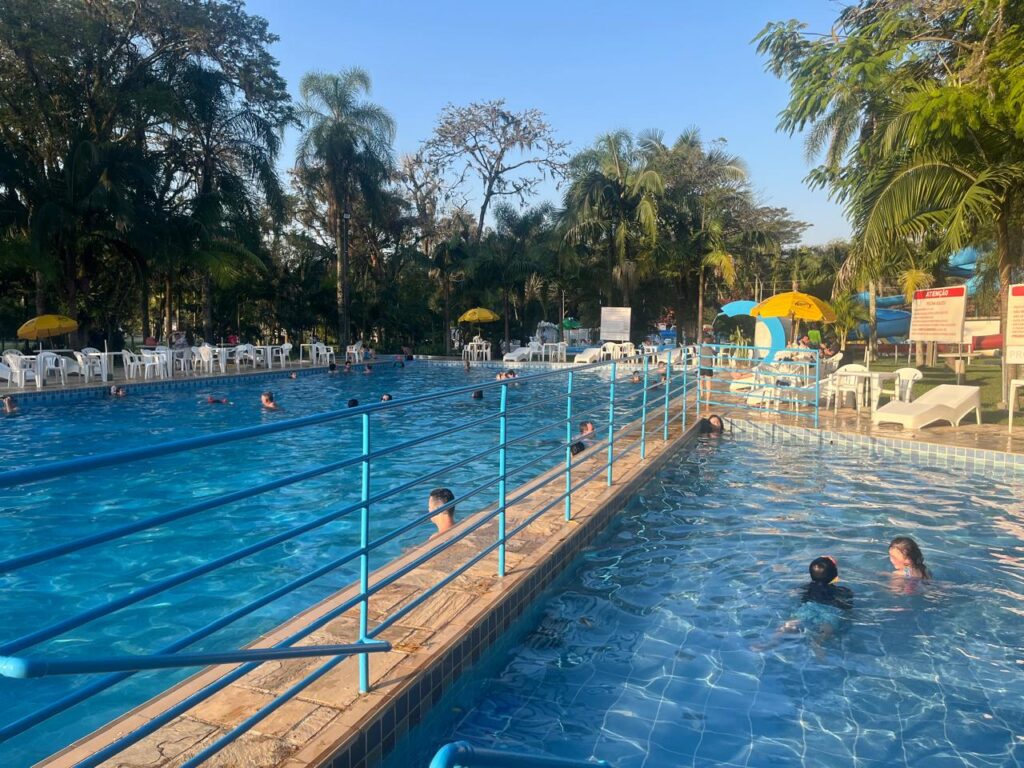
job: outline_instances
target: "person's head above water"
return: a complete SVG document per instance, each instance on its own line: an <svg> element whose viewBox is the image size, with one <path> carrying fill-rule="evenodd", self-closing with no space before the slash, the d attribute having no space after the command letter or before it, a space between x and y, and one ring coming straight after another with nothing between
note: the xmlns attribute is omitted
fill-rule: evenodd
<svg viewBox="0 0 1024 768"><path fill-rule="evenodd" d="M911 575L923 578L929 578L929 573L924 561L923 553L914 539L906 536L898 536L889 543L889 557L892 564L897 570L905 570Z"/></svg>
<svg viewBox="0 0 1024 768"><path fill-rule="evenodd" d="M358 399L352 398L347 401L347 407L350 408L358 407L359 403Z"/></svg>
<svg viewBox="0 0 1024 768"><path fill-rule="evenodd" d="M388 393L383 393L380 399L381 402L387 402L393 400L392 395Z"/></svg>
<svg viewBox="0 0 1024 768"><path fill-rule="evenodd" d="M483 399L483 390L474 390L471 394L471 399Z"/></svg>
<svg viewBox="0 0 1024 768"><path fill-rule="evenodd" d="M824 557L819 557L812 561L809 566L809 573L812 581L821 584L828 584L838 578L838 571L836 562L833 557L826 556Z"/></svg>

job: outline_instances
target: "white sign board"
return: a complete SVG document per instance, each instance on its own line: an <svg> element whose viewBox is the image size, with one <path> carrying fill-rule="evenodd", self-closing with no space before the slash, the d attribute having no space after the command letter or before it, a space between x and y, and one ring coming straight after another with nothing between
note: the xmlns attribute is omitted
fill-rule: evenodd
<svg viewBox="0 0 1024 768"><path fill-rule="evenodd" d="M1006 362L1012 364L1024 363L1024 284L1010 285L1008 300L1006 335Z"/></svg>
<svg viewBox="0 0 1024 768"><path fill-rule="evenodd" d="M630 341L631 307L601 307L601 318L600 339L604 341Z"/></svg>
<svg viewBox="0 0 1024 768"><path fill-rule="evenodd" d="M909 338L914 341L931 341L951 343L963 343L963 329L966 304L966 289L963 285L954 287L920 290L915 292L912 305L912 314Z"/></svg>

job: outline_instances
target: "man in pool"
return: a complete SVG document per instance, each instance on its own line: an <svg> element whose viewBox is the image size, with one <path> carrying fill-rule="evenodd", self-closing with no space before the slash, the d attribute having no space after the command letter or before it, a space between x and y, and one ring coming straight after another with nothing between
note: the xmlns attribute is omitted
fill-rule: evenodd
<svg viewBox="0 0 1024 768"><path fill-rule="evenodd" d="M281 408L275 400L272 391L266 391L261 394L261 404L264 409L271 410L278 410Z"/></svg>
<svg viewBox="0 0 1024 768"><path fill-rule="evenodd" d="M231 402L226 398L216 397L209 395L206 400L207 404L214 404L231 405Z"/></svg>
<svg viewBox="0 0 1024 768"><path fill-rule="evenodd" d="M393 399L391 394L389 393L383 393L380 399L381 402L387 402L392 400Z"/></svg>
<svg viewBox="0 0 1024 768"><path fill-rule="evenodd" d="M355 398L352 398L347 401L347 408L354 408L359 406L359 400Z"/></svg>
<svg viewBox="0 0 1024 768"><path fill-rule="evenodd" d="M455 507L452 506L442 511L437 511L454 500L454 494L449 488L433 488L428 497L428 511L432 513L431 521L438 530L430 538L432 539L444 533L453 527L455 523Z"/></svg>
<svg viewBox="0 0 1024 768"><path fill-rule="evenodd" d="M15 399L11 396L4 396L1 401L3 406L2 410L5 415L12 415L17 413L18 409Z"/></svg>

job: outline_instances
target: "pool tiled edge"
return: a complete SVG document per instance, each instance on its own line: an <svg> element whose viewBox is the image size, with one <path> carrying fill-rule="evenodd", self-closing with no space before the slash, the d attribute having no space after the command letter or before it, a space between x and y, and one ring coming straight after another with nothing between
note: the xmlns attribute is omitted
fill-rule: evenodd
<svg viewBox="0 0 1024 768"><path fill-rule="evenodd" d="M348 660L302 692L214 758L208 765L296 768L307 765L352 768L375 765L429 709L461 672L479 658L599 533L610 519L669 458L692 441L694 429L682 430L678 417L672 419L669 440L662 442L660 410L652 409L646 461L634 450L617 462L615 485L606 487L603 472L573 494L574 521L566 523L559 503L508 543L507 574L501 581L494 574L494 556L484 559L380 636L393 643L393 652L371 658L371 693L361 696L355 691L355 660ZM322 659L266 664L105 764L129 767L177 765L204 748L321 663ZM231 670L223 668L206 670L44 762L49 766L70 766ZM450 559L429 563L421 577L436 580L495 536L493 524L486 525L446 553ZM350 587L261 638L258 645L271 645L352 596ZM417 590L400 580L379 592L371 605L371 629L383 616L373 614L411 601ZM357 626L355 613L347 613L310 636L309 643L353 642ZM510 529L558 495L563 487L557 480L508 511ZM375 583L421 553L415 549L374 574ZM600 450L579 468L577 478L590 473L604 460ZM557 466L551 472L560 478L563 470Z"/></svg>
<svg viewBox="0 0 1024 768"><path fill-rule="evenodd" d="M942 468L951 468L973 473L1004 475L1024 481L1024 454L922 441L911 439L807 427L764 421L730 418L730 422L737 433L784 443L808 445L829 445L841 450L866 450L882 458L901 458Z"/></svg>

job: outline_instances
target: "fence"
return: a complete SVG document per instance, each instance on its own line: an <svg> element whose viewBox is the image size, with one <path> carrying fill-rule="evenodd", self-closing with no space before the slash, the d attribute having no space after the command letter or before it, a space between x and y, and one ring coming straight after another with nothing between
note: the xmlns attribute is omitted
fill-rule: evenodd
<svg viewBox="0 0 1024 768"><path fill-rule="evenodd" d="M71 540L21 552L0 562L0 573L8 577L32 566L43 565L49 573L59 574L64 557L88 558L98 547L123 545L133 536L337 472L359 469L359 486L340 486L349 495L328 511L211 559L142 585L131 584L85 608L41 626L18 626L18 616L7 615L6 627L18 634L0 644L0 674L21 678L74 674L99 675L88 683L64 692L36 709L0 726L0 742L9 740L127 680L138 671L213 664L243 664L80 763L93 767L126 749L268 660L315 656L329 660L185 764L199 766L350 655L357 654L360 691L369 689L370 654L390 650L377 636L473 566L493 554L498 575L504 575L506 543L543 513L561 505L566 520L571 520L574 491L603 474L608 485L613 484L616 462L635 449L645 459L650 428L661 410L661 438L668 440L670 418L687 419L686 393L694 383L686 367L673 373L671 359L662 369L648 357L624 361L607 361L287 420L124 451L102 454L0 473L0 485L12 499L35 483L83 477L100 470L303 430L336 422L359 434L358 452L253 486L234 489ZM221 572L224 568L288 542L297 543L343 517L358 521L358 540L337 556L237 605L211 621L147 653L119 656L91 652L66 659L32 650L172 589ZM358 568L358 593L270 648L232 648L211 653L185 653L189 647L329 574L344 573L343 567ZM370 610L375 594L495 520L496 538L467 561L370 627ZM405 409L436 408L453 398L466 398L476 389L498 393L498 408L460 424L378 448L379 421ZM472 477L475 485L441 507L395 521L390 515L372 516L382 504L486 459L497 459L493 474ZM384 565L383 549L459 505L477 506L479 512L461 530L385 576L374 580L375 568ZM430 445L438 456L451 456L454 437L464 435L466 445L488 430L495 443L400 483L379 467L401 452ZM357 609L360 635L353 644L306 646L296 644L340 615ZM507 527L506 511L552 481L564 479L564 489L514 528ZM564 404L564 417L536 424L538 408L544 403ZM599 454L604 459L598 468L580 477L579 465ZM517 447L531 445L529 459L512 465ZM582 418L594 424L594 432L575 427ZM553 462L564 470L544 475ZM510 494L511 480L519 487Z"/></svg>
<svg viewBox="0 0 1024 768"><path fill-rule="evenodd" d="M765 347L713 344L704 344L697 348L691 346L683 364L700 369L697 403L698 413L713 407L722 407L734 410L751 410L811 419L817 428L819 421L820 382L822 370L819 351L801 348L777 350ZM691 363L695 354L697 358L696 366Z"/></svg>

